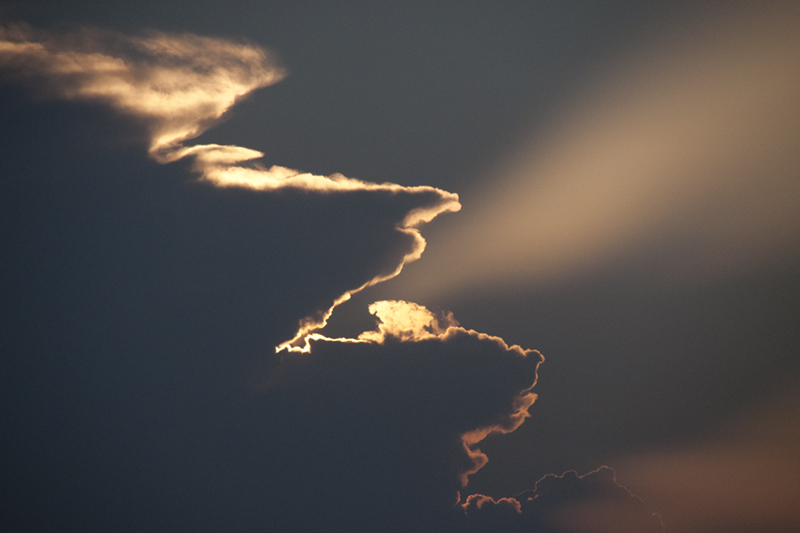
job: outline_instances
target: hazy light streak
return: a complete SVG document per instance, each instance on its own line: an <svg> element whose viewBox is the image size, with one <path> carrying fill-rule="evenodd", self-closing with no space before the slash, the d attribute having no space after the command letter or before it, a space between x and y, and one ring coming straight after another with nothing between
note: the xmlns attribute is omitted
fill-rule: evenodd
<svg viewBox="0 0 800 533"><path fill-rule="evenodd" d="M584 274L626 255L645 249L670 276L718 274L777 259L800 250L800 178L800 11L762 7L681 28L609 72L546 127L540 127L536 139L485 181L485 188L472 196L481 200L466 217L449 221L443 229L428 236L437 242L433 250L398 282L398 292L416 297L467 288L546 283Z"/></svg>
<svg viewBox="0 0 800 533"><path fill-rule="evenodd" d="M0 67L47 96L60 99L97 101L146 122L150 136L149 154L158 161L167 164L190 156L201 179L221 187L235 186L263 190L293 188L319 192L375 190L399 193L432 193L437 200L410 211L396 229L412 237L413 245L392 273L376 277L342 294L331 307L301 321L295 337L276 349L308 350L308 336L324 326L334 307L347 300L355 293L399 274L405 264L419 258L426 247L417 227L444 212L459 211L458 195L428 186L407 187L390 183L372 183L340 175L320 176L283 167L244 167L237 164L261 158L265 154L248 148L213 144L185 146L181 143L201 134L241 98L254 90L280 81L285 74L268 52L257 46L186 34L172 35L153 33L146 37L129 37L115 33L90 30L67 36L51 35L17 26L0 29Z"/></svg>

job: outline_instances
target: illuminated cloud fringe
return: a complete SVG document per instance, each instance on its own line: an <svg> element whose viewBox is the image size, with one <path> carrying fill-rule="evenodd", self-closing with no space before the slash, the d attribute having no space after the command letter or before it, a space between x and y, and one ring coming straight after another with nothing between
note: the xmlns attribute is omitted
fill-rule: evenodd
<svg viewBox="0 0 800 533"><path fill-rule="evenodd" d="M417 304L403 301L380 301L369 305L369 311L377 317L379 322L377 331L363 332L358 338L362 340L383 343L388 337L401 341L416 341L440 337L444 335L450 327L457 327L458 323L450 313L437 317L425 307Z"/></svg>
<svg viewBox="0 0 800 533"><path fill-rule="evenodd" d="M461 506L466 520L466 530L473 533L499 531L539 532L562 531L591 531L601 533L663 533L664 526L660 515L649 511L641 499L634 495L625 487L617 483L614 470L605 466L580 477L574 470L559 476L549 474L538 481L534 490L525 491L514 498L502 498L498 500L479 494L470 495Z"/></svg>
<svg viewBox="0 0 800 533"><path fill-rule="evenodd" d="M98 102L145 122L150 136L149 155L158 161L167 164L190 156L202 180L221 187L234 186L263 190L291 188L320 192L353 191L383 191L433 195L437 200L410 211L396 229L412 237L414 244L393 272L376 277L341 295L330 308L303 319L294 338L279 346L277 350L295 348L312 332L323 327L335 307L362 289L398 275L404 264L420 258L426 244L417 227L442 213L459 211L458 195L428 186L407 187L389 183L372 183L336 174L326 177L278 166L250 168L237 165L263 157L264 153L243 147L212 144L185 146L181 143L202 134L240 99L256 89L276 83L286 75L267 51L257 46L186 34L172 35L154 32L144 37L131 37L111 32L84 30L78 33L58 36L35 31L23 26L0 28L0 67L16 78L28 82L47 97Z"/></svg>
<svg viewBox="0 0 800 533"><path fill-rule="evenodd" d="M141 38L88 29L69 35L45 34L23 27L0 28L0 69L44 97L100 103L136 120L148 134L150 157L163 164L190 157L201 180L218 187L240 187L263 191L291 188L322 194L374 191L410 204L396 219L394 230L403 234L402 257L376 273L366 274L361 285L334 298L333 304L303 319L294 338L278 346L275 367L270 369L266 387L290 411L294 397L304 398L293 406L304 421L315 420L314 428L333 418L346 426L363 424L390 452L398 436L409 441L405 453L420 454L420 459L437 453L434 465L418 469L412 478L432 488L418 501L413 490L403 496L408 501L428 505L427 495L439 502L433 507L450 515L469 476L487 463L487 457L476 447L488 434L511 432L522 424L537 396L532 392L543 357L537 352L507 345L502 339L462 328L450 313L434 313L419 305L403 301L377 301L368 308L377 318L377 328L350 339L329 339L319 333L335 307L360 290L398 275L406 262L418 259L426 246L418 228L443 212L460 210L458 196L429 186L407 187L389 183L370 183L336 174L324 177L277 166L240 165L263 156L261 152L238 146L184 144L204 132L236 102L254 90L277 82L285 75L268 53L257 46L195 36L152 33ZM418 446L417 428L423 422L426 442L433 442L435 451ZM335 445L321 454L335 463L343 457ZM318 402L308 401L309 397L339 408L318 413ZM360 390L353 404L345 393ZM373 405L387 402L385 407L372 414ZM377 371L364 380L363 369ZM385 431L386 418L392 421L390 431ZM390 506L395 500L379 498ZM375 413L382 420L374 427ZM340 435L351 440L348 430ZM377 475L383 465L375 463Z"/></svg>
<svg viewBox="0 0 800 533"><path fill-rule="evenodd" d="M304 349L296 348L291 350L308 354L314 352L319 343L325 343L328 350L337 345L351 343L383 346L385 352L391 353L398 344L436 345L438 353L453 350L455 346L481 346L482 357L496 356L495 364L499 365L501 376L495 376L493 387L497 388L495 402L503 404L493 416L491 423L483 423L460 434L461 450L467 460L458 473L461 487L467 486L468 477L486 465L488 459L476 445L490 434L514 432L529 416L528 410L538 397L532 391L537 379L538 366L545 358L536 350L526 350L517 345L510 346L501 338L461 327L450 313L433 313L423 306L406 301L379 301L370 305L368 310L378 318L377 330L362 333L356 339L344 338L332 339L316 333L306 336ZM459 358L462 364L467 363L469 357L464 354ZM503 361L512 361L506 369ZM486 378L475 376L478 381Z"/></svg>

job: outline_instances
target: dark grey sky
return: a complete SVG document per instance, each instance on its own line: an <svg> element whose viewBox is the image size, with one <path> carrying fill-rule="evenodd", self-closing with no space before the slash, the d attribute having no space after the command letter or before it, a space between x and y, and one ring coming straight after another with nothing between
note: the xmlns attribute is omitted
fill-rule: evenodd
<svg viewBox="0 0 800 533"><path fill-rule="evenodd" d="M0 20L63 35L89 26L137 36L149 30L214 37L269 48L289 75L283 81L253 92L189 145L217 143L262 151L264 165L410 187L422 184L458 194L463 208L421 227L428 250L395 279L366 289L336 309L324 334L353 337L376 326L367 306L377 300L405 300L452 313L462 326L544 354L529 419L512 433L491 435L478 445L490 461L461 488L458 477L474 460L460 446L463 432L506 423L537 369L535 354L519 361L501 346L465 333L448 339L367 347L319 341L310 355L274 355L274 347L294 336L299 320L330 307L338 296L394 269L415 243L397 228L409 211L441 201L435 191L258 191L201 184L186 161L162 165L147 157L149 119L131 118L97 102L41 98L42 80L20 81L20 65L0 64L2 263L2 526L17 531L241 531L469 530L548 531L545 518L579 529L580 519L611 528L563 494L585 494L614 506L630 505L605 472L541 484L536 506L520 496L521 511L493 502L464 516L448 514L456 492L502 498L518 495L549 474L614 467L618 479L664 517L667 531L792 530L800 521L789 502L797 498L796 398L783 392L797 387L800 310L800 219L793 207L800 198L800 162L792 149L800 138L800 111L792 96L800 86L797 8L787 3L747 9L716 2L209 2L3 2ZM741 506L730 486L765 494ZM636 503L638 532L654 526Z"/></svg>

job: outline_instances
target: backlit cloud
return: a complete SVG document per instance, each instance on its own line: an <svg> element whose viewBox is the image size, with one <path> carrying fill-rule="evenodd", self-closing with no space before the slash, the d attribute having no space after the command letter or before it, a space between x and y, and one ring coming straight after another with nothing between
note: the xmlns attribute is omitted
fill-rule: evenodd
<svg viewBox="0 0 800 533"><path fill-rule="evenodd" d="M459 474L463 486L467 485L469 475L475 473L487 463L488 459L476 445L492 433L508 433L517 429L529 416L528 410L536 400L536 396L531 390L535 383L535 370L544 359L536 350L524 350L516 345L508 346L503 339L460 327L450 312L435 314L423 306L406 301L379 301L370 305L368 310L378 318L377 330L364 332L355 339L331 339L319 334L311 334L306 337L303 351L309 352L313 341L319 342L377 344L384 345L389 349L397 343L439 342L445 347L460 337L479 344L485 344L525 359L534 374L524 374L523 381L530 381L530 385L520 390L518 385L509 390L518 390L506 407L506 411L490 424L479 425L464 432L461 436L463 452L470 460Z"/></svg>
<svg viewBox="0 0 800 533"><path fill-rule="evenodd" d="M173 345L148 336L124 343L140 373L130 398L154 397L151 388L166 391L153 405L160 417L163 406L189 402L189 408L162 419L150 439L177 451L180 457L158 450L134 465L148 464L151 472L135 478L147 488L143 508L159 508L174 481L197 480L198 501L206 501L209 485L246 487L235 503L210 503L202 511L212 517L245 516L261 530L323 531L331 523L350 525L353 531L387 530L386 517L394 517L396 531L475 529L471 523L495 524L494 517L523 528L545 523L577 528L607 524L609 532L631 516L650 527L655 521L607 472L544 479L533 493L508 500L473 495L459 507L460 493L488 459L478 446L488 435L514 432L528 417L542 354L460 326L451 314L433 312L409 301L377 301L368 308L377 320L376 329L351 338L329 339L320 332L336 306L363 289L398 275L405 264L419 258L426 246L418 227L442 213L461 209L457 195L432 187L373 183L336 174L324 177L283 167L257 164L263 153L245 147L186 143L213 125L237 101L257 89L277 82L285 75L271 54L257 46L189 35L150 34L137 38L92 29L66 35L41 33L22 26L0 29L0 66L13 80L26 84L43 97L99 103L129 117L148 132L148 155L163 164L189 158L203 182L227 190L209 195L210 186L187 191L169 187L169 206L182 205L193 225L190 229L155 208L160 235L146 240L160 260L148 266L130 266L128 240L113 238L132 231L129 217L92 242L101 250L110 242L123 242L109 267L94 270L126 273L113 285L123 293L122 303L132 296L169 302L160 313L148 307L122 315L127 328L146 331L155 323L167 331ZM301 317L296 335L263 359L247 401L226 389L234 380L219 351L253 350L253 337L282 335L286 322ZM263 238L260 234L299 206L321 198L336 210L354 209L360 212L335 226L356 231L332 238L313 226ZM315 263L301 273L282 263L284 253L299 253L301 260ZM226 419L224 437L214 433L195 412ZM221 391L212 407L193 403L217 386ZM361 213L368 202L381 206L380 213ZM178 502L168 511L178 517L188 512ZM150 387L152 383L191 386L191 394L172 386ZM333 245L334 254L303 249ZM180 467L174 472L153 466L176 462ZM264 281L265 273L281 272L283 279ZM191 375L201 363L208 367L199 379ZM225 452L205 461L224 441ZM595 499L574 501L575 491ZM164 379L162 366L175 365ZM126 429L112 435L127 440ZM96 439L109 438L104 428Z"/></svg>
<svg viewBox="0 0 800 533"><path fill-rule="evenodd" d="M340 492L329 490L311 497L309 516L297 520L310 521L313 514L334 507L334 513L352 513L331 503L357 497L363 508L363 517L348 516L347 520L356 520L354 530L370 530L359 521L378 515L379 525L392 516L391 530L449 530L456 525L457 501L469 475L485 465L488 459L475 447L486 434L512 432L528 417L528 409L537 397L532 392L543 357L536 351L508 345L501 339L457 326L451 315L436 315L423 307L408 302L395 301L374 303L371 309L379 318L378 328L355 339L328 339L316 334L309 338L309 351L283 355L279 363L267 373L261 390L269 406L281 405L287 431L281 428L281 440L303 441L297 461L322 462L341 474L333 484ZM358 486L348 485L353 470L358 470ZM431 527L437 519L447 521L447 527ZM300 480L297 491L314 491ZM283 458L295 461L295 451Z"/></svg>
<svg viewBox="0 0 800 533"><path fill-rule="evenodd" d="M149 153L157 161L167 163L190 157L201 179L221 187L242 187L262 190L299 189L318 192L386 191L393 194L408 193L423 198L398 224L396 230L409 236L413 243L390 271L366 280L339 295L331 307L322 309L301 320L296 335L278 349L301 346L306 336L324 326L334 307L367 287L396 276L405 264L420 258L426 243L417 227L444 212L459 211L458 195L428 186L407 187L389 183L372 183L335 174L331 176L319 176L279 166L264 167L257 164L247 167L238 165L263 157L261 152L243 147L212 144L185 146L184 142L200 135L240 99L256 89L276 83L286 74L269 52L257 46L187 34L173 35L152 32L145 37L131 37L111 32L84 30L75 34L59 35L38 32L23 26L0 28L0 67L14 79L29 84L44 96L60 99L98 102L145 123L150 136Z"/></svg>
<svg viewBox="0 0 800 533"><path fill-rule="evenodd" d="M382 343L388 338L400 341L417 341L432 338L440 337L446 333L448 328L459 326L451 314L443 315L438 317L424 307L416 304L402 301L380 301L369 305L369 311L377 317L379 322L377 331L363 332L358 338L362 340Z"/></svg>
<svg viewBox="0 0 800 533"><path fill-rule="evenodd" d="M574 470L559 476L549 474L537 482L535 489L524 492L514 498L502 498L498 500L479 494L471 495L462 505L465 516L465 530L472 533L500 531L542 533L569 531L580 531L600 533L663 533L664 527L659 515L649 511L643 502L624 487L616 482L615 473L611 468L603 467L580 477Z"/></svg>
<svg viewBox="0 0 800 533"><path fill-rule="evenodd" d="M221 116L239 99L257 88L274 84L286 75L268 52L257 46L188 34L172 35L154 32L142 37L134 37L98 30L84 30L73 34L61 35L38 32L22 26L0 28L0 66L17 78L26 81L42 95L60 99L97 101L146 122L151 137L149 151L153 157L164 162L182 157L177 150L181 142L196 137Z"/></svg>

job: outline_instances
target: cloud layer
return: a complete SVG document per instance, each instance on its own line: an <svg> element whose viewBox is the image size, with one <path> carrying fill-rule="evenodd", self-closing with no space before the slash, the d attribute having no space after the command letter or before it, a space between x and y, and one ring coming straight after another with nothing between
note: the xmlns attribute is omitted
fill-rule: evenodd
<svg viewBox="0 0 800 533"><path fill-rule="evenodd" d="M425 244L417 228L440 213L459 209L457 196L432 188L369 183L340 176L322 177L283 169L235 166L260 154L237 146L184 146L247 93L282 76L263 49L187 35L131 38L95 30L54 37L20 27L2 30L0 61L11 79L37 88L43 97L96 102L132 118L149 133L149 155L162 164L191 156L202 183L188 186L131 165L100 184L90 166L72 166L72 180L60 180L58 162L42 176L31 170L8 181L4 202L32 206L24 212L4 210L4 225L29 238L8 245L10 305L41 313L53 339L36 349L24 334L31 321L5 335L22 373L39 376L59 405L63 454L81 465L64 488L45 473L28 472L22 449L47 450L46 442L11 448L7 457L18 458L3 491L15 507L10 524L70 525L83 529L154 530L186 527L187 517L215 530L233 519L242 530L324 530L332 523L346 524L349 531L452 527L456 501L469 475L488 461L476 446L487 434L513 431L527 418L541 355L459 326L453 318L407 302L376 302L371 308L381 324L355 339L327 339L316 333L336 305L357 291L398 274L404 263L419 257ZM36 387L24 379L5 384L14 398L25 398L29 415L20 419L44 431L54 422ZM282 337L304 315L294 345L278 355L257 350L260 343ZM57 380L40 370L62 360L87 381ZM108 488L124 486L130 495L125 499L107 498L101 511L89 513L87 506ZM38 308L30 293L63 294L63 303ZM26 489L47 497L44 507L25 498ZM40 246L52 255L49 261L34 260ZM60 212L63 220L53 225L47 215ZM44 518L23 518L31 509ZM67 492L80 495L65 503Z"/></svg>
<svg viewBox="0 0 800 533"><path fill-rule="evenodd" d="M23 26L0 28L0 66L14 77L25 81L42 95L60 99L97 101L145 122L150 135L149 151L153 157L165 163L183 157L179 148L181 142L196 137L222 116L236 101L255 89L276 83L286 75L266 51L256 46L188 34L174 35L152 32L144 37L131 37L111 32L87 29L76 33L59 35L39 32Z"/></svg>

